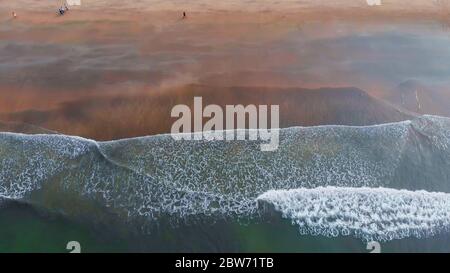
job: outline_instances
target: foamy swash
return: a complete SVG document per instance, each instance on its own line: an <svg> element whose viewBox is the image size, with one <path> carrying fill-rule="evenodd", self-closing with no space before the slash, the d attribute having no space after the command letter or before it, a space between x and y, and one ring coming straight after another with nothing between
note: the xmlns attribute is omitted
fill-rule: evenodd
<svg viewBox="0 0 450 273"><path fill-rule="evenodd" d="M258 202L272 204L276 210L281 212L283 217L290 219L298 226L301 234L322 235L333 237L351 235L368 240L388 241L394 239L400 239L413 236L419 238L431 236L443 231L448 231L450 227L450 194L421 191L411 191L382 188L373 188L320 187L313 189L303 189L268 191L257 198Z"/></svg>
<svg viewBox="0 0 450 273"><path fill-rule="evenodd" d="M162 215L176 221L200 217L244 219L257 218L259 214L257 197L271 190L283 190L329 186L344 187L382 187L399 189L450 192L450 167L450 119L432 116L424 116L411 121L364 127L334 126L300 127L281 129L279 150L272 152L261 152L259 141L174 141L169 134L105 142L97 142L81 138L61 135L28 135L9 133L0 133L0 197L26 201L40 206L59 210L70 216L90 214L90 207L100 205L107 211L128 220L143 219L147 222L157 222Z"/></svg>

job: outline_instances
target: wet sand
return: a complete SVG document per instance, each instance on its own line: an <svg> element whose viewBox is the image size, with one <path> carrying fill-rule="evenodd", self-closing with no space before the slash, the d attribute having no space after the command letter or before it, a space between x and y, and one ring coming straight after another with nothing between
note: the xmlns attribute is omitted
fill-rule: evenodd
<svg viewBox="0 0 450 273"><path fill-rule="evenodd" d="M245 6L232 0L220 5L209 1L142 1L124 6L117 1L86 1L62 17L55 15L56 5L51 1L24 1L0 2L0 79L0 120L7 122L23 122L61 132L99 139L110 139L167 132L171 127L170 110L176 103L191 104L193 94L207 96L208 103L277 103L281 105L281 124L285 126L331 124L361 125L394 121L410 117L414 112L449 115L448 60L450 56L447 26L447 4L436 5L429 1L382 1L382 6L370 7L363 1L287 1L280 4L269 1L245 1ZM319 90L323 87L335 88L336 96L304 89ZM414 100L416 87L420 87L420 99L425 102L418 107ZM9 19L11 10L18 12L18 19ZM188 10L188 19L181 19L181 10ZM411 80L416 82L403 91L406 82ZM357 115L367 114L367 118L355 119ZM403 99L403 93L408 96L407 104ZM348 92L356 88L362 92Z"/></svg>

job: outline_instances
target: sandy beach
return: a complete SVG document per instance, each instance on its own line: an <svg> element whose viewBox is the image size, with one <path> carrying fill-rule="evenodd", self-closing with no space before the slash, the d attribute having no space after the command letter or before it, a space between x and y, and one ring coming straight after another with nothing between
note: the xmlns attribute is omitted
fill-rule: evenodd
<svg viewBox="0 0 450 273"><path fill-rule="evenodd" d="M192 102L192 95L207 96L210 103L261 103L274 101L281 104L296 103L306 105L305 101L319 101L311 109L288 106L281 110L283 126L334 124L360 125L395 121L410 116L415 112L448 115L448 86L446 60L448 55L447 8L446 1L382 1L382 6L370 6L364 1L226 1L218 3L211 1L138 1L125 5L120 1L83 1L81 6L72 8L65 16L57 16L58 1L39 1L22 0L0 2L0 121L26 123L55 131L100 139L110 139L167 132L171 123L169 113L175 102L188 104ZM350 120L330 117L348 114L339 99L304 98L302 89L316 90L324 87L346 90L342 95L350 106L361 102L359 96L352 95L352 88L360 89L363 97L370 96L362 105L370 105L372 114L377 113L373 119ZM414 91L420 89L422 104L418 110ZM387 107L396 115L379 115ZM238 95L228 91L232 86L241 88ZM19 15L15 20L10 17L13 10ZM411 101L405 104L403 91ZM187 19L182 19L182 11L187 11ZM98 133L100 124L105 129ZM297 94L288 88L298 89ZM255 88L263 91L254 93Z"/></svg>
<svg viewBox="0 0 450 273"><path fill-rule="evenodd" d="M125 2L120 0L82 0L82 5L83 9L101 9L105 8L118 10L129 9L145 11L179 10L187 9L193 11L272 11L276 12L283 11L297 12L312 9L312 10L337 9L367 8L370 4L365 0L344 0L340 1L328 0L285 0L281 1L269 0L228 0L219 2L210 0L172 0L168 1L162 0L142 0L129 2ZM392 11L430 11L434 10L441 5L445 5L448 1L444 0L429 1L423 0L381 0L381 6L376 8ZM45 10L61 3L61 0L44 0L40 1L24 0L18 0L14 1L1 1L0 8L30 9L34 10L39 9Z"/></svg>

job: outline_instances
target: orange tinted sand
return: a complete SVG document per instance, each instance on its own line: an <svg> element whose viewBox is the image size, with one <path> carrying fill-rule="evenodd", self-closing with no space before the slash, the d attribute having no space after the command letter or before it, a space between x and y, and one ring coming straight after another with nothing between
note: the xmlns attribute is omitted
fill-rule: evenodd
<svg viewBox="0 0 450 273"><path fill-rule="evenodd" d="M0 14L4 15L0 22L0 41L6 43L5 51L11 68L0 74L0 120L28 122L61 132L102 139L106 139L167 132L171 125L169 111L176 101L188 103L191 99L184 90L189 90L194 83L206 84L214 95L210 95L210 103L220 103L228 96L233 96L232 102L239 103L241 99L235 95L222 94L231 86L271 87L264 96L287 106L282 111L288 126L324 124L343 121L337 117L344 108L326 109L330 105L318 103L312 108L298 109L290 102L296 95L277 96L275 92L282 92L287 87L315 88L356 86L376 97L385 96L388 84L381 81L366 81L350 74L337 73L325 76L313 66L303 69L304 74L291 74L288 68L301 65L303 61L294 53L302 47L296 44L296 37L311 39L335 39L359 31L383 29L385 24L407 24L418 21L431 21L446 26L447 5L436 6L426 1L384 1L382 6L370 7L362 1L323 1L304 1L301 6L289 1L280 6L268 1L257 9L251 5L238 9L239 5L231 1L228 7L205 1L203 7L169 4L142 6L120 6L118 1L84 1L82 6L74 8L65 16L57 16L53 2L24 0L0 4ZM329 59L349 52L325 51L319 48L309 55L310 60L323 58L324 52ZM247 98L242 93L242 103L272 102L268 99L259 98L260 94L249 93ZM344 22L352 27L338 29L336 23ZM12 8L18 13L18 19L10 20ZM181 10L188 9L188 18L183 20ZM373 121L390 120L388 116ZM316 30L315 24L321 24L320 30ZM396 121L401 115L390 118ZM345 100L352 99L346 93Z"/></svg>

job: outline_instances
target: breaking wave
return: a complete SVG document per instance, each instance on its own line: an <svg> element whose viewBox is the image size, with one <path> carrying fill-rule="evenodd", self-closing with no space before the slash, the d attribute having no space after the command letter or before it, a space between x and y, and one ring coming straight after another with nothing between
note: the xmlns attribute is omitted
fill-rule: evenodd
<svg viewBox="0 0 450 273"><path fill-rule="evenodd" d="M411 191L382 188L375 188L319 187L314 189L302 189L270 191L260 195L257 199L263 207L271 204L275 210L281 212L282 216L289 219L295 224L299 226L300 233L306 235L321 235L332 237L352 235L367 240L387 241L411 237L428 237L450 229L450 194L421 191Z"/></svg>
<svg viewBox="0 0 450 273"><path fill-rule="evenodd" d="M450 119L433 116L424 116L411 121L364 127L338 126L299 127L281 129L279 150L272 152L261 152L259 141L174 141L169 134L103 142L62 135L29 135L10 133L0 133L0 197L24 201L44 207L60 210L69 215L90 214L92 209L89 204L100 206L128 220L138 218L153 223L163 216L176 221L200 217L249 219L259 215L257 197L270 190L283 190L326 186L345 187L384 187L400 189L450 192Z"/></svg>

